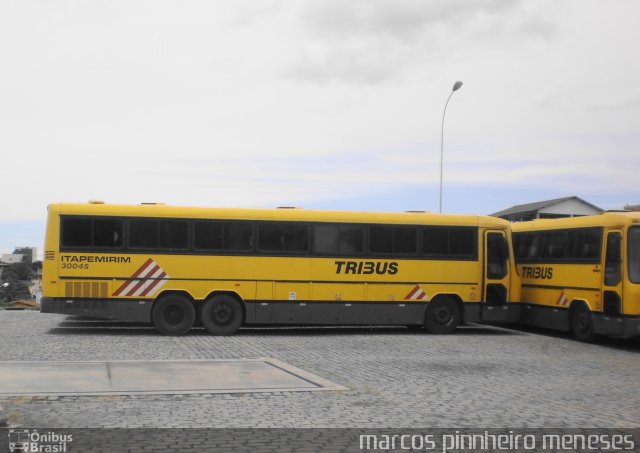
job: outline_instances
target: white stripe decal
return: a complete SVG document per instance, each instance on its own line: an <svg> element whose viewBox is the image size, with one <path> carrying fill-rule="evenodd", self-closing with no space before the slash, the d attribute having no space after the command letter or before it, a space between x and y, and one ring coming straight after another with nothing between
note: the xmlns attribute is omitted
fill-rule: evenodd
<svg viewBox="0 0 640 453"><path fill-rule="evenodd" d="M423 300L428 297L427 296L426 294L419 285L417 285L405 296L405 300Z"/></svg>
<svg viewBox="0 0 640 453"><path fill-rule="evenodd" d="M155 280L155 287L150 290L146 295L147 296L153 296L166 282L169 276L168 275L163 278L164 279L159 280Z"/></svg>
<svg viewBox="0 0 640 453"><path fill-rule="evenodd" d="M140 283L140 280L145 278L150 272L159 267L153 260L147 266L140 274L136 279L132 279L128 285L122 290L121 295L125 296L129 296L132 294L128 294Z"/></svg>
<svg viewBox="0 0 640 453"><path fill-rule="evenodd" d="M135 291L131 294L126 294L129 295L134 296L138 296L149 286L153 283L156 282L155 278L159 277L164 271L158 266L156 264L155 271L151 276L150 276L148 280Z"/></svg>

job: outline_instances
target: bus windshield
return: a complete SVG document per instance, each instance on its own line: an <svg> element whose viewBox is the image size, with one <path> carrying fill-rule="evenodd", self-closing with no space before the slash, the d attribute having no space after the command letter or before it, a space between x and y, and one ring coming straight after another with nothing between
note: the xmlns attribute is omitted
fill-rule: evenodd
<svg viewBox="0 0 640 453"><path fill-rule="evenodd" d="M628 254L629 270L629 278L634 283L640 283L640 227L629 228Z"/></svg>

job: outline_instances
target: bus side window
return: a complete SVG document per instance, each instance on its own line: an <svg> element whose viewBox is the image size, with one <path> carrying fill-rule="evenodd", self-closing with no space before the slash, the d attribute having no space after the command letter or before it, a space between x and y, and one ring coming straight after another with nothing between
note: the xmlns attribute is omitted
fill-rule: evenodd
<svg viewBox="0 0 640 453"><path fill-rule="evenodd" d="M116 219L94 219L93 230L93 246L98 247L118 248L122 247L122 241L123 221Z"/></svg>
<svg viewBox="0 0 640 453"><path fill-rule="evenodd" d="M90 247L92 243L92 221L88 218L62 218L61 225L61 245L64 247Z"/></svg>
<svg viewBox="0 0 640 453"><path fill-rule="evenodd" d="M605 260L605 275L604 282L606 286L616 286L621 280L621 265L622 261L621 256L621 233L609 233L607 236L606 255Z"/></svg>
<svg viewBox="0 0 640 453"><path fill-rule="evenodd" d="M526 258L532 261L537 260L538 258L539 244L540 246L541 236L538 234L531 236L531 242L528 249L528 254Z"/></svg>
<svg viewBox="0 0 640 453"><path fill-rule="evenodd" d="M364 227L357 225L339 225L338 248L338 252L342 255L362 255L364 252Z"/></svg>
<svg viewBox="0 0 640 453"><path fill-rule="evenodd" d="M253 250L255 246L254 228L250 222L234 221L224 222L224 249L229 250L243 251L245 252Z"/></svg>

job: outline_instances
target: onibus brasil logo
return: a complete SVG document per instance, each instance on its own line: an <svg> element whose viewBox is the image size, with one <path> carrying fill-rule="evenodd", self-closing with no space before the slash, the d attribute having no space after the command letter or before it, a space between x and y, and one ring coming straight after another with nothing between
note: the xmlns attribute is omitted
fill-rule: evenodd
<svg viewBox="0 0 640 453"><path fill-rule="evenodd" d="M9 448L10 452L39 453L63 453L67 452L67 444L73 441L71 434L59 434L53 431L49 431L44 433L40 433L36 430L22 429L10 429L8 433L9 441Z"/></svg>

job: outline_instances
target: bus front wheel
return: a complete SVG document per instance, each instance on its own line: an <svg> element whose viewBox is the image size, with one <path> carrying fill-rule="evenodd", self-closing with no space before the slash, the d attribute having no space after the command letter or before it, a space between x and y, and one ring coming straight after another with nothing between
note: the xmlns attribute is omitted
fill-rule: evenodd
<svg viewBox="0 0 640 453"><path fill-rule="evenodd" d="M461 316L460 309L456 301L450 298L441 298L431 301L427 306L425 316L425 327L428 332L436 334L449 334L455 331L461 320Z"/></svg>
<svg viewBox="0 0 640 453"><path fill-rule="evenodd" d="M185 296L177 294L170 294L160 298L156 303L152 312L152 317L153 323L157 330L164 335L177 336L183 335L190 330L194 323L195 319L195 309L191 301Z"/></svg>
<svg viewBox="0 0 640 453"><path fill-rule="evenodd" d="M571 310L571 329L574 336L580 341L589 342L593 340L595 336L594 331L592 314L586 306L580 303L576 308Z"/></svg>
<svg viewBox="0 0 640 453"><path fill-rule="evenodd" d="M241 325L243 320L243 312L242 307L239 301L233 297L225 294L221 294L212 297L206 301L201 313L201 320L203 325L208 332L213 335L229 335L235 333Z"/></svg>

